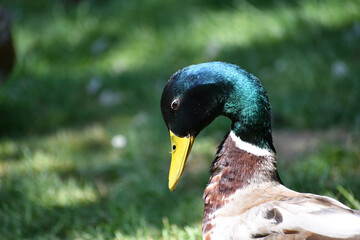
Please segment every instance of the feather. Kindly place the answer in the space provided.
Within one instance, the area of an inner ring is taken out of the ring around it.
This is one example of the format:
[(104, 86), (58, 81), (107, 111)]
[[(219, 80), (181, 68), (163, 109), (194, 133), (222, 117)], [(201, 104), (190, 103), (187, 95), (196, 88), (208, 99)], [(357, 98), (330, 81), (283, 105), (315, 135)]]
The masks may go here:
[(301, 196), (294, 198), (276, 202), (273, 204), (282, 216), (283, 220), (279, 227), (291, 230), (301, 229), (324, 236), (343, 239), (355, 237), (360, 238), (360, 215), (359, 211), (352, 210), (335, 200), (327, 197), (309, 194), (303, 194)]
[(206, 233), (210, 239), (288, 239), (355, 239), (360, 240), (360, 212), (356, 210), (352, 210), (336, 200), (327, 197), (311, 194), (304, 194), (293, 191), (280, 184), (271, 184), (267, 183), (248, 187), (238, 191), (228, 198), (227, 203), (221, 208), (216, 211), (209, 217), (210, 221), (208, 225), (214, 227)]

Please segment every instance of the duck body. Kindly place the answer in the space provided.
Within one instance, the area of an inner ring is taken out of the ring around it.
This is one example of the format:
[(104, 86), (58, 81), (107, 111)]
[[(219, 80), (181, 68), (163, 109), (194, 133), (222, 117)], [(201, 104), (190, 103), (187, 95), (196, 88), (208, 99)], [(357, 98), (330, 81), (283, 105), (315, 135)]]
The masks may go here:
[(272, 142), (270, 106), (266, 91), (256, 77), (235, 65), (221, 62), (211, 62), (186, 67), (173, 75), (164, 89), (161, 102), (161, 108), (165, 122), (170, 132), (172, 148), (172, 158), (169, 176), (169, 189), (174, 189), (181, 174), (195, 138), (201, 130), (213, 121), (218, 115), (225, 115), (233, 121), (229, 132), (219, 147), (217, 154), (210, 171), (211, 175), (209, 182), (204, 192), (204, 213), (202, 231), (204, 240), (219, 239), (352, 239), (360, 239), (360, 212), (349, 208), (337, 201), (328, 197), (311, 194), (298, 193), (285, 187), (280, 180), (276, 166), (276, 152)]
[(277, 174), (275, 153), (263, 151), (253, 146), (249, 146), (231, 132), (220, 147), (215, 161), (211, 169), (212, 174), (203, 196), (204, 202), (203, 235), (204, 239), (360, 239), (360, 214), (337, 201), (327, 197), (310, 194), (299, 193), (285, 187), (279, 180)]

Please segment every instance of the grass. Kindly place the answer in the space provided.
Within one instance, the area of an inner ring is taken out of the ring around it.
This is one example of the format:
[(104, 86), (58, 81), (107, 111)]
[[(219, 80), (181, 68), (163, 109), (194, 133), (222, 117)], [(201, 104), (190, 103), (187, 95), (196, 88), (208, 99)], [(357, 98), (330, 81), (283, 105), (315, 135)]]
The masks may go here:
[[(360, 170), (359, 166), (360, 92), (359, 45), (360, 5), (358, 1), (222, 1), (188, 0), (180, 2), (164, 0), (126, 1), (83, 1), (75, 5), (58, 0), (50, 1), (41, 0), (37, 1), (4, 0), (3, 4), (11, 10), (13, 17), (13, 31), (17, 53), (17, 64), (13, 73), (0, 88), (0, 233), (1, 239), (197, 239), (201, 236), (202, 192), (208, 180), (208, 169), (218, 144), (228, 128), (229, 121), (220, 118), (199, 136), (184, 174), (175, 193), (168, 192), (167, 179), (169, 163), (169, 142), (167, 130), (162, 121), (159, 105), (162, 88), (173, 72), (189, 64), (214, 60), (221, 60), (236, 63), (259, 77), (268, 91), (273, 108), (273, 123), (276, 129), (319, 130), (342, 129), (349, 134), (348, 141), (324, 140), (313, 153), (303, 153), (293, 162), (279, 160), (280, 175), (287, 186), (300, 191), (324, 194), (334, 197), (355, 208), (359, 208)], [(117, 134), (126, 139), (126, 145), (115, 149), (110, 143)]]

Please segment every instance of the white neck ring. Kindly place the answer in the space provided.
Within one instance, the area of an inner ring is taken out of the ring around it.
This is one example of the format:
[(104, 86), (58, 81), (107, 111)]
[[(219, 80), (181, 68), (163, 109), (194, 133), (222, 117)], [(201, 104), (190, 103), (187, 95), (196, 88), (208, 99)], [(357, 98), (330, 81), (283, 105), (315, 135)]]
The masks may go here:
[(275, 154), (267, 149), (261, 148), (249, 143), (242, 140), (241, 139), (240, 137), (236, 136), (234, 132), (232, 131), (230, 131), (230, 136), (235, 143), (236, 147), (240, 149), (250, 153), (257, 156), (272, 156)]

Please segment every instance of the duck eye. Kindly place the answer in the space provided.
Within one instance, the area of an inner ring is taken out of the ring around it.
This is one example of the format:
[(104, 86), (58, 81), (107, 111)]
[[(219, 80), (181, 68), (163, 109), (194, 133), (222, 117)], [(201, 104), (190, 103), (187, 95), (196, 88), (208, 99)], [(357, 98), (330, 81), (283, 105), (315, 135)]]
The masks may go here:
[(180, 100), (176, 99), (171, 103), (171, 107), (173, 110), (177, 110), (179, 106), (179, 101)]

